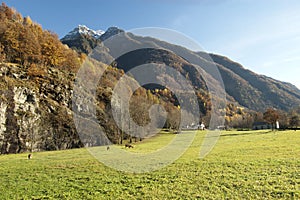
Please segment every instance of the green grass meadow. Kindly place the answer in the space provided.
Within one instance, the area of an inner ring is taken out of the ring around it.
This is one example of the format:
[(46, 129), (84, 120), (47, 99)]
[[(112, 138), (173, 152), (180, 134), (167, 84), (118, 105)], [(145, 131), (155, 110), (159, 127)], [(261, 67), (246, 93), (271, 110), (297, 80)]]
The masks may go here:
[[(140, 174), (135, 174), (117, 171), (105, 166), (88, 153), (86, 149), (78, 149), (62, 151), (33, 153), (33, 159), (27, 160), (27, 154), (7, 155), (0, 155), (0, 199), (300, 199), (300, 131), (280, 131), (274, 132), (263, 130), (265, 131), (224, 131), (210, 154), (203, 159), (199, 159), (199, 151), (206, 132), (198, 131), (195, 140), (187, 151), (175, 162), (157, 171)], [(162, 133), (154, 137), (135, 144), (133, 149), (126, 149), (126, 151), (139, 152), (150, 152), (160, 148), (175, 136), (170, 133)]]

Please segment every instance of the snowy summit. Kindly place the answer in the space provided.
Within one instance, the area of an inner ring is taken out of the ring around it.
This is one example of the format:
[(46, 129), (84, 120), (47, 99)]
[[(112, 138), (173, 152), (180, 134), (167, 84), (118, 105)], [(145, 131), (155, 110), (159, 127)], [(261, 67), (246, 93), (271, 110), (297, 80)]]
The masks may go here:
[(82, 35), (88, 35), (93, 37), (97, 39), (99, 39), (101, 35), (103, 35), (105, 32), (101, 30), (96, 30), (96, 31), (91, 29), (84, 25), (77, 25), (79, 26), (75, 28), (65, 36), (64, 36), (63, 40), (73, 39), (73, 38), (79, 34)]

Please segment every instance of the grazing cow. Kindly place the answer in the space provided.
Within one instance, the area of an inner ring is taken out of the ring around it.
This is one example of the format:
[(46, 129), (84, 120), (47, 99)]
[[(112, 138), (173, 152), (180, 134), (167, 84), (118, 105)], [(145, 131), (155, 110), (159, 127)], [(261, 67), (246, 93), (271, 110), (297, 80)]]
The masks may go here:
[(107, 152), (110, 148), (109, 145), (108, 147), (107, 145)]
[(125, 148), (129, 147), (127, 148), (132, 148), (134, 147), (130, 144), (125, 144)]
[(32, 158), (32, 154), (28, 154), (28, 159), (31, 159)]

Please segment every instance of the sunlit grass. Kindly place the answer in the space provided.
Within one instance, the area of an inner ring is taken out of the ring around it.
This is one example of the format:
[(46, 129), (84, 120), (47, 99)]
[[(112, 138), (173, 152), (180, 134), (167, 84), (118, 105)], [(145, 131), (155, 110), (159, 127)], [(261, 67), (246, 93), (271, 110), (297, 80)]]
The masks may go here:
[[(78, 149), (62, 151), (34, 153), (31, 160), (27, 160), (27, 154), (7, 155), (0, 156), (0, 199), (181, 199), (281, 199), (300, 199), (300, 132), (290, 131), (279, 132), (257, 131), (239, 132), (235, 131), (223, 132), (217, 144), (211, 153), (203, 159), (199, 159), (199, 152), (205, 133), (199, 130), (194, 141), (182, 157), (170, 165), (157, 171), (141, 174), (134, 174), (116, 171), (100, 163), (84, 149)], [(173, 135), (164, 133), (153, 138), (134, 144), (134, 148), (129, 150), (122, 146), (118, 148), (128, 151), (149, 153), (172, 141)]]

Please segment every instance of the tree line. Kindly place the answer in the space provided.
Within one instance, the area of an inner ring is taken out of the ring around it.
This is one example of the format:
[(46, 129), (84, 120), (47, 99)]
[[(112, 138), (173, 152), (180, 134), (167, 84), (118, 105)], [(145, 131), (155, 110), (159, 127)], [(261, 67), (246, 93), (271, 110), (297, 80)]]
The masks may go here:
[[(299, 127), (300, 125), (300, 107), (292, 109), (292, 110), (288, 112), (281, 110), (273, 108), (267, 108), (265, 111), (261, 112), (250, 111), (242, 108), (232, 107), (230, 103), (227, 107), (227, 108), (231, 109), (231, 111), (227, 111), (225, 119), (225, 125), (228, 127), (240, 129), (252, 129), (255, 122), (264, 122), (270, 125), (272, 129), (276, 129), (276, 123), (279, 123), (279, 128), (282, 129), (294, 129)], [(237, 108), (239, 110), (234, 110)]]

